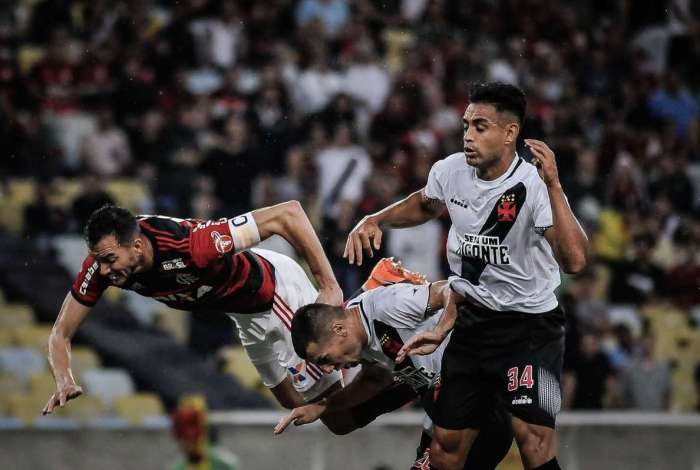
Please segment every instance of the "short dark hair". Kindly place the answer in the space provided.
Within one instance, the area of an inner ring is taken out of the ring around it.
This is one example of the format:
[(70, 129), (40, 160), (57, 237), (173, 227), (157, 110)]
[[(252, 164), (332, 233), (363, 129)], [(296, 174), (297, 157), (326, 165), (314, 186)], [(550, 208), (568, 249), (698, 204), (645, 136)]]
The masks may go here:
[(524, 122), (526, 107), (526, 98), (524, 93), (521, 89), (514, 85), (500, 82), (485, 82), (483, 83), (475, 83), (471, 85), (469, 93), (469, 99), (470, 103), (485, 103), (494, 105), (497, 111), (501, 112), (506, 111), (513, 113), (519, 120), (521, 124)]
[(291, 331), (292, 341), (296, 354), (303, 359), (307, 359), (306, 349), (310, 343), (318, 343), (323, 340), (330, 330), (330, 326), (333, 320), (340, 318), (344, 315), (344, 309), (341, 307), (318, 303), (313, 303), (301, 307), (296, 312), (292, 320)]
[(94, 247), (103, 237), (113, 235), (119, 244), (125, 244), (131, 242), (139, 232), (138, 224), (135, 216), (127, 209), (110, 204), (107, 204), (94, 211), (90, 216), (84, 228), (84, 236), (88, 246)]

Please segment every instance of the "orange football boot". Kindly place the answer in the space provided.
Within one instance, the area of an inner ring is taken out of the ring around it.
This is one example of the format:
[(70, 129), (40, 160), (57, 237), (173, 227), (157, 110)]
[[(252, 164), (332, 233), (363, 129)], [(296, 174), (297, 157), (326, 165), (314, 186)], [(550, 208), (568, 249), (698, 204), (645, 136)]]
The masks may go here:
[(372, 270), (368, 278), (362, 286), (364, 292), (380, 286), (385, 286), (403, 282), (420, 285), (427, 284), (427, 280), (423, 274), (404, 268), (400, 261), (396, 261), (393, 257), (389, 258), (383, 258), (377, 262), (375, 266)]

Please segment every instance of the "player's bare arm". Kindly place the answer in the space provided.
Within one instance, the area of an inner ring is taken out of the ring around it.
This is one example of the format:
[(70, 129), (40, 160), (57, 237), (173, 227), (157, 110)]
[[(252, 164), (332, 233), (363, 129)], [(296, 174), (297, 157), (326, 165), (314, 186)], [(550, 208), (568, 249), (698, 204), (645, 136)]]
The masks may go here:
[(299, 252), (306, 261), (318, 285), (319, 293), (318, 302), (334, 305), (341, 305), (343, 301), (343, 295), (319, 240), (304, 210), (298, 201), (290, 201), (273, 206), (252, 211), (252, 213), (258, 228), (260, 239), (263, 240), (275, 234), (282, 236)]
[(553, 217), (553, 226), (546, 230), (545, 237), (551, 246), (558, 261), (565, 273), (575, 274), (583, 270), (586, 264), (588, 255), (588, 238), (573, 213), (565, 197), (558, 175), (555, 156), (552, 150), (542, 141), (531, 139), (525, 139), (525, 143), (530, 149), (534, 157), (533, 161), (540, 176), (547, 186)]
[(390, 371), (385, 368), (376, 365), (363, 363), (362, 369), (356, 378), (348, 385), (320, 401), (294, 409), (278, 423), (273, 432), (277, 435), (281, 433), (292, 423), (299, 425), (309, 424), (319, 419), (325, 414), (329, 414), (347, 410), (368, 400), (393, 383), (393, 377)]
[(57, 406), (63, 407), (67, 401), (79, 397), (83, 392), (82, 388), (77, 385), (72, 373), (70, 365), (71, 340), (77, 329), (90, 311), (89, 307), (81, 304), (73, 298), (69, 291), (63, 303), (48, 340), (48, 359), (56, 384), (57, 390), (49, 399), (42, 412), (44, 414), (51, 414)]
[(427, 355), (433, 353), (445, 339), (454, 326), (457, 316), (457, 304), (464, 300), (462, 296), (451, 289), (445, 280), (445, 284), (438, 287), (439, 291), (433, 294), (431, 287), (430, 296), (441, 297), (444, 307), (444, 311), (439, 321), (433, 330), (416, 334), (405, 343), (399, 351), (394, 362), (399, 363), (403, 361), (407, 355)]
[(430, 284), (427, 312), (433, 312), (443, 308), (447, 303), (449, 296), (449, 290), (450, 292), (448, 281), (442, 280)]
[(407, 197), (373, 214), (364, 217), (353, 229), (347, 239), (343, 257), (351, 264), (361, 265), (363, 260), (363, 252), (373, 258), (373, 249), (377, 250), (381, 247), (382, 235), (381, 225), (386, 225), (393, 228), (404, 228), (419, 225), (440, 216), (445, 208), (444, 204), (438, 200), (425, 197), (424, 188), (413, 193)]

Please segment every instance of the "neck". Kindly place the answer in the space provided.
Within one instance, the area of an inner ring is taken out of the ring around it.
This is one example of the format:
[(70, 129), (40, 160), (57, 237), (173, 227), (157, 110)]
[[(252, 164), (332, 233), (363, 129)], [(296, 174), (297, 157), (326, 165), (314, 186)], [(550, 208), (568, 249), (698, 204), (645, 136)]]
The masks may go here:
[(150, 270), (154, 263), (154, 253), (153, 246), (149, 238), (142, 233), (139, 236), (144, 246), (143, 263), (140, 270), (141, 272)]
[(481, 179), (487, 181), (495, 180), (504, 174), (508, 169), (512, 163), (515, 157), (515, 151), (512, 149), (508, 149), (500, 158), (489, 165), (481, 168), (477, 168), (476, 171), (477, 176)]
[(346, 314), (350, 320), (353, 328), (359, 332), (361, 339), (361, 343), (363, 347), (367, 346), (368, 342), (368, 337), (363, 324), (362, 314), (360, 309), (357, 305), (353, 307), (345, 310)]

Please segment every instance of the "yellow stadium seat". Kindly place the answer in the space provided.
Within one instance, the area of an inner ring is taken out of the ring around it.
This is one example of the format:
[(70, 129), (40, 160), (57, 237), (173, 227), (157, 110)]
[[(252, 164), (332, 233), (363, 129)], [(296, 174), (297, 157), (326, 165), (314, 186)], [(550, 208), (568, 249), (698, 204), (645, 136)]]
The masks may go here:
[(50, 373), (41, 373), (39, 374), (35, 374), (30, 377), (29, 383), (30, 389), (30, 393), (46, 397), (46, 400), (52, 394), (56, 391), (56, 386), (53, 377)]
[(30, 325), (34, 324), (34, 316), (33, 311), (29, 305), (11, 303), (0, 306), (0, 329), (13, 328)]
[(75, 418), (81, 421), (87, 421), (106, 414), (106, 410), (104, 405), (101, 400), (94, 396), (85, 394), (71, 401), (64, 409), (66, 416)]
[(0, 329), (0, 348), (5, 347), (10, 347), (14, 345), (14, 330), (6, 329)]
[(262, 384), (259, 374), (253, 365), (242, 347), (241, 346), (223, 348), (220, 353), (225, 362), (224, 371), (232, 375), (244, 386), (254, 389), (259, 389)]
[[(12, 394), (7, 397), (5, 405), (6, 410), (9, 415), (17, 418), (25, 424), (30, 424), (40, 417), (43, 409), (50, 396), (44, 396), (32, 394)], [(57, 414), (62, 414), (62, 411), (58, 411)]]
[(137, 213), (142, 205), (142, 203), (147, 197), (147, 187), (141, 182), (137, 180), (127, 179), (120, 179), (111, 181), (107, 185), (106, 190), (115, 200), (118, 204)]
[(51, 327), (42, 325), (32, 325), (21, 327), (15, 330), (14, 339), (17, 346), (27, 347), (36, 349), (43, 353), (47, 351), (47, 344), (49, 335), (51, 331)]
[(116, 400), (114, 404), (114, 410), (117, 415), (124, 418), (133, 424), (141, 424), (146, 416), (156, 416), (164, 414), (164, 408), (158, 396), (151, 393), (138, 393), (132, 395), (126, 396)]
[(17, 179), (12, 179), (8, 185), (8, 191), (0, 195), (0, 218), (3, 226), (7, 228), (10, 232), (17, 234), (21, 232), (23, 223), (23, 208), (33, 200), (33, 184), (31, 180)]
[(102, 297), (112, 304), (118, 304), (124, 296), (124, 291), (117, 288), (113, 287), (105, 290)]
[(158, 328), (172, 335), (176, 340), (182, 344), (187, 342), (189, 335), (189, 312), (164, 307), (158, 310), (155, 323)]
[(34, 65), (44, 57), (45, 53), (45, 49), (41, 47), (27, 45), (23, 45), (18, 49), (17, 56), (17, 60), (22, 74), (25, 75), (29, 73)]
[(72, 202), (79, 193), (79, 181), (76, 179), (60, 179), (55, 181), (54, 190), (51, 195), (50, 200), (51, 203), (65, 209), (69, 209)]
[(72, 347), (71, 352), (71, 368), (76, 378), (86, 370), (97, 368), (101, 366), (101, 362), (98, 355), (89, 347), (81, 346)]
[(24, 394), (27, 388), (25, 382), (19, 377), (15, 375), (11, 374), (2, 373), (0, 376), (0, 396), (5, 396), (13, 394)]

